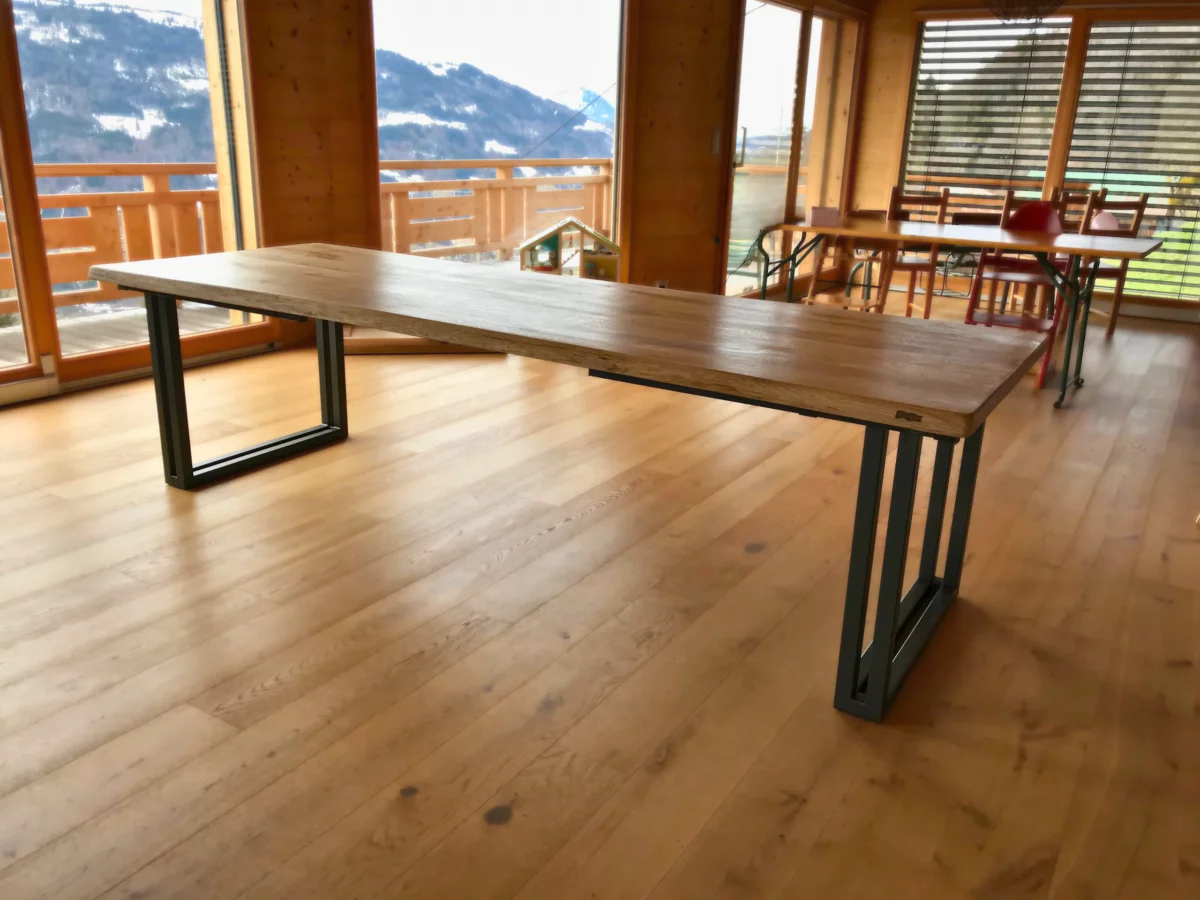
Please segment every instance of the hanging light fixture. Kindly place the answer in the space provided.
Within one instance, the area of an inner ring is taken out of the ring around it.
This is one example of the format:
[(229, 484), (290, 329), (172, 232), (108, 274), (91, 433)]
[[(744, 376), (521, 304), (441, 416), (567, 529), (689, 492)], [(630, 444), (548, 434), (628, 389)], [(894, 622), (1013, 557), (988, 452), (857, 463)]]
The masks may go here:
[(1063, 4), (1063, 0), (985, 0), (986, 5), (1003, 24), (1024, 23), (1038, 23), (1059, 9)]

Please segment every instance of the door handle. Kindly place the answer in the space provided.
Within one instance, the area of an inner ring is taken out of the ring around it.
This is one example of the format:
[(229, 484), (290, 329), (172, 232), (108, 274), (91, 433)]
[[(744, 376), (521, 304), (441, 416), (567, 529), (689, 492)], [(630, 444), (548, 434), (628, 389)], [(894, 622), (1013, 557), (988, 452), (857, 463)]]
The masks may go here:
[(741, 137), (740, 158), (734, 160), (734, 168), (744, 167), (746, 159), (746, 149), (748, 126), (742, 126), (741, 130), (742, 134)]

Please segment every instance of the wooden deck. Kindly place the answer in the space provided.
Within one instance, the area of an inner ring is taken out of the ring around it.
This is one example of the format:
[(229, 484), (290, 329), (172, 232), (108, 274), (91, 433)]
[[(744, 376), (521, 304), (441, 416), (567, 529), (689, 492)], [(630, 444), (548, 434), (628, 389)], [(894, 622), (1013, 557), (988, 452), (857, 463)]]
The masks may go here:
[[(0, 412), (0, 898), (32, 898), (576, 898), (974, 898), (1071, 897), (1192, 900), (1200, 894), (1200, 528), (1200, 329), (1124, 319), (1113, 342), (1089, 341), (1088, 382), (1061, 412), (1026, 382), (989, 419), (963, 593), (881, 727), (836, 714), (831, 700), (861, 428), (591, 379), (578, 370), (499, 356), (348, 358), (351, 441), (189, 496), (163, 487), (152, 387), (146, 379)], [(289, 351), (187, 372), (198, 457), (243, 446), (316, 421), (313, 354)]]
[[(144, 309), (131, 309), (96, 315), (59, 319), (57, 328), (64, 356), (147, 342), (147, 327)], [(212, 307), (183, 306), (179, 311), (180, 333), (186, 334), (208, 331), (230, 326), (229, 311)], [(23, 332), (18, 328), (0, 329), (0, 367), (23, 364), (27, 361)]]

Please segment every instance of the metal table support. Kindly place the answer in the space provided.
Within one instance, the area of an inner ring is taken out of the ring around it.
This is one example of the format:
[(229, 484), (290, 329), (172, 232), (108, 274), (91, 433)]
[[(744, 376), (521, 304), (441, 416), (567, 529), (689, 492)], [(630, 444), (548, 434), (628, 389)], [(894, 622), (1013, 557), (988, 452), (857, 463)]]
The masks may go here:
[[(938, 567), (955, 446), (960, 440), (815, 411), (621, 375), (590, 370), (592, 376), (861, 425), (866, 429), (860, 472), (834, 699), (836, 709), (876, 723), (881, 721), (920, 654), (959, 592), (984, 430), (982, 426), (963, 441), (945, 561), (939, 576)], [(920, 559), (916, 581), (904, 592), (905, 570), (922, 443), (926, 438), (937, 442)], [(863, 648), (888, 442), (892, 432), (899, 434), (872, 641)]]
[(765, 237), (770, 233), (770, 229), (766, 229), (759, 234), (753, 246), (765, 260), (760, 281), (760, 292), (762, 299), (766, 298), (770, 278), (786, 267), (788, 272), (786, 300), (790, 303), (793, 299), (795, 275), (800, 265), (823, 240), (823, 235), (813, 235), (810, 239), (798, 241), (796, 247), (787, 255), (773, 263), (764, 246)]
[[(835, 708), (874, 722), (882, 720), (906, 677), (957, 595), (961, 579), (984, 427), (964, 440), (945, 562), (940, 576), (936, 574), (948, 496), (955, 439), (900, 430), (887, 523), (872, 642), (864, 649), (863, 645), (888, 440), (891, 428), (867, 424), (861, 464), (834, 701)], [(915, 582), (904, 592), (904, 570), (910, 535), (922, 441), (927, 436), (937, 443), (918, 573)]]
[[(1054, 404), (1055, 408), (1061, 408), (1069, 386), (1082, 387), (1084, 383), (1081, 373), (1087, 327), (1096, 278), (1101, 261), (1099, 257), (1086, 264), (1088, 270), (1081, 282), (1080, 273), (1084, 263), (1078, 255), (1070, 257), (1066, 266), (1061, 269), (1051, 262), (1047, 253), (1036, 253), (1036, 258), (1047, 276), (1057, 291), (1061, 292), (1068, 308), (1068, 318), (1063, 357), (1060, 392)], [(1070, 376), (1071, 354), (1077, 319), (1081, 319), (1079, 323), (1079, 339), (1076, 355), (1074, 378)], [(1053, 293), (1050, 302), (1054, 302)]]
[[(340, 323), (317, 320), (317, 344), (322, 424), (200, 463), (193, 463), (187, 412), (176, 299), (202, 303), (209, 302), (154, 293), (145, 293), (153, 378), (158, 410), (165, 479), (170, 486), (189, 490), (344, 440), (348, 434), (343, 337)], [(228, 307), (254, 312), (261, 311), (240, 307)]]

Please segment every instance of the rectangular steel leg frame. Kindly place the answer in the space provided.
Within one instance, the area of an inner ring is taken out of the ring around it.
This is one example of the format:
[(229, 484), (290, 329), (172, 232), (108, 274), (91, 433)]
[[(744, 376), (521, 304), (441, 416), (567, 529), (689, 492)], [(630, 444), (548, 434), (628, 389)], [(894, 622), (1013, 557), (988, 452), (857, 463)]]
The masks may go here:
[(876, 534), (889, 433), (887, 426), (866, 425), (834, 701), (835, 708), (871, 721), (881, 721), (912, 666), (956, 596), (960, 583), (984, 427), (964, 440), (959, 476), (951, 517), (947, 556), (941, 576), (936, 574), (947, 501), (955, 439), (930, 436), (937, 444), (917, 581), (902, 595), (902, 591), (923, 434), (900, 430), (883, 556), (873, 638), (864, 651), (863, 646)]
[(340, 324), (322, 320), (316, 321), (322, 424), (200, 463), (193, 463), (187, 413), (176, 298), (169, 295), (146, 293), (146, 304), (153, 377), (158, 410), (165, 479), (169, 485), (183, 489), (192, 489), (344, 440), (348, 433), (343, 336)]

